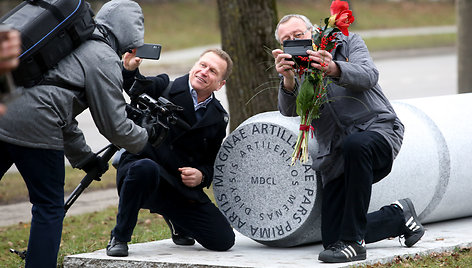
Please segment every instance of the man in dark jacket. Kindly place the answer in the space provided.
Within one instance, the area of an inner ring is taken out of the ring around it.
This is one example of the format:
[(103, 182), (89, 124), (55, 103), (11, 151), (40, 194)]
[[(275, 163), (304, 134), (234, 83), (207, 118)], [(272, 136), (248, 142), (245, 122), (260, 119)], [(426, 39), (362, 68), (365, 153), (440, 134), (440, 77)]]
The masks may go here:
[[(183, 111), (176, 115), (189, 124), (188, 130), (175, 125), (171, 125), (166, 139), (158, 148), (146, 147), (142, 153), (136, 154), (125, 152), (121, 157), (117, 171), (117, 184), (120, 198), (116, 225), (111, 233), (111, 238), (107, 248), (107, 256), (128, 256), (128, 243), (131, 239), (132, 233), (137, 221), (139, 208), (145, 208), (162, 215), (168, 222), (174, 234), (179, 233), (181, 237), (186, 238), (181, 244), (192, 244), (194, 239), (207, 249), (219, 251), (227, 250), (233, 246), (235, 237), (232, 228), (224, 216), (203, 191), (203, 187), (209, 187), (212, 181), (214, 161), (225, 134), (228, 121), (228, 115), (213, 93), (224, 85), (232, 69), (232, 62), (228, 54), (220, 49), (210, 49), (203, 53), (187, 75), (177, 78), (172, 84), (166, 97), (174, 104), (183, 107)], [(125, 54), (123, 63), (124, 67), (125, 89), (129, 88), (136, 78), (149, 80), (153, 83), (142, 91), (156, 99), (163, 94), (170, 82), (166, 74), (144, 78), (137, 69), (141, 60), (135, 57), (135, 52)]]
[(144, 42), (144, 27), (142, 10), (136, 2), (128, 0), (115, 0), (106, 3), (99, 11), (95, 18), (99, 26), (94, 32), (107, 41), (95, 40), (88, 40), (61, 61), (45, 75), (46, 83), (30, 88), (17, 88), (18, 97), (9, 104), (7, 113), (0, 119), (0, 177), (15, 163), (27, 185), (32, 209), (32, 220), (25, 267), (56, 267), (58, 250), (60, 245), (64, 212), (64, 154), (73, 167), (81, 168), (87, 172), (94, 170), (105, 171), (107, 164), (95, 155), (87, 144), (75, 118), (79, 114), (88, 108), (98, 129), (111, 143), (136, 153), (142, 150), (148, 141), (154, 141), (153, 135), (148, 135), (147, 129), (138, 126), (126, 117), (125, 107), (126, 103), (122, 92), (123, 78), (121, 72), (121, 55), (128, 50), (141, 46)]
[[(325, 103), (321, 109), (321, 116), (312, 122), (319, 147), (318, 152), (311, 156), (313, 160), (312, 168), (320, 173), (323, 185), (322, 210), (322, 240), (325, 250), (319, 254), (319, 260), (326, 262), (345, 262), (366, 259), (365, 243), (370, 243), (391, 237), (404, 235), (406, 246), (411, 247), (424, 235), (424, 229), (417, 217), (412, 203), (407, 197), (372, 213), (367, 213), (371, 196), (372, 184), (387, 176), (391, 169), (394, 160), (400, 149), (403, 137), (404, 127), (378, 83), (378, 72), (370, 56), (364, 41), (356, 34), (344, 35), (339, 33), (337, 37), (337, 48), (330, 53), (324, 50), (308, 52), (312, 67), (326, 71), (327, 76), (332, 82), (327, 87), (329, 99), (334, 101)], [(296, 116), (296, 100), (300, 82), (295, 75), (291, 55), (285, 53), (279, 48), (272, 52), (275, 59), (276, 69), (281, 78), (279, 94), (279, 109), (282, 114), (288, 116)], [(313, 25), (304, 15), (292, 14), (282, 18), (277, 27), (275, 35), (279, 42), (290, 39), (312, 39)], [(321, 61), (325, 63), (326, 67), (320, 66)]]

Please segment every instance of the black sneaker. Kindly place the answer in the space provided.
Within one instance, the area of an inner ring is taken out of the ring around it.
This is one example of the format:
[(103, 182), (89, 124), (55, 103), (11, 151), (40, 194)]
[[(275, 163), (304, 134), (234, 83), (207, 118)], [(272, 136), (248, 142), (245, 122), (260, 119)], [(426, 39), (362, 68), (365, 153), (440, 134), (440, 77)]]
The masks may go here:
[(318, 260), (329, 263), (337, 263), (357, 261), (366, 259), (366, 250), (365, 243), (360, 244), (356, 242), (350, 242), (338, 241), (320, 253)]
[(117, 241), (115, 237), (112, 236), (106, 248), (106, 253), (108, 256), (119, 257), (124, 257), (128, 256), (128, 249), (127, 242), (123, 242)]
[(413, 203), (409, 198), (405, 198), (397, 201), (392, 204), (396, 205), (402, 209), (405, 219), (405, 225), (406, 227), (405, 232), (403, 235), (405, 240), (405, 244), (407, 247), (411, 247), (418, 242), (425, 233), (425, 229), (419, 220), (416, 214)]
[(177, 231), (175, 227), (171, 221), (165, 217), (164, 218), (164, 219), (168, 225), (171, 231), (172, 237), (172, 242), (173, 240), (174, 244), (184, 246), (190, 246), (195, 244), (195, 239), (184, 234), (179, 231)]

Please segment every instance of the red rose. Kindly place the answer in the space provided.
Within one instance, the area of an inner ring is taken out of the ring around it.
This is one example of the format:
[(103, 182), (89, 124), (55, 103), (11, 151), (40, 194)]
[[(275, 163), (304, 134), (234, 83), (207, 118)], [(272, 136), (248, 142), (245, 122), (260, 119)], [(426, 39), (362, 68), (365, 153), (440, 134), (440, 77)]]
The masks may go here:
[(348, 10), (345, 10), (338, 14), (337, 15), (336, 19), (335, 24), (341, 31), (344, 35), (348, 36), (349, 35), (348, 28), (353, 21), (354, 23), (354, 18), (352, 15), (352, 11)]
[(354, 17), (352, 16), (352, 12), (353, 11), (349, 10), (349, 6), (347, 2), (342, 1), (338, 0), (334, 0), (331, 5), (331, 15), (336, 15), (335, 22), (336, 27), (340, 29), (343, 34), (347, 36), (349, 35), (348, 27), (354, 22)]
[(338, 0), (334, 0), (331, 5), (330, 9), (331, 11), (331, 15), (337, 14), (345, 10), (349, 10), (349, 6), (348, 2)]

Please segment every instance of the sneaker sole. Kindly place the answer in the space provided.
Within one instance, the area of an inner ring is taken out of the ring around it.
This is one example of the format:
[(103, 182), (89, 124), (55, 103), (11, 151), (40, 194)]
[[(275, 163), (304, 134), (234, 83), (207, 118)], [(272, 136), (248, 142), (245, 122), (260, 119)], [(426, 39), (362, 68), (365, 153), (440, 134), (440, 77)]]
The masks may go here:
[(411, 237), (405, 238), (405, 245), (408, 247), (412, 247), (414, 245), (421, 239), (425, 232), (424, 228), (421, 228), (419, 233), (409, 236)]
[(118, 251), (106, 250), (106, 252), (107, 256), (116, 257), (127, 257), (128, 255), (128, 251)]
[(107, 251), (107, 256), (116, 257), (127, 257), (128, 255), (129, 254), (119, 253), (108, 253)]
[(367, 259), (366, 258), (366, 253), (364, 253), (355, 256), (351, 258), (345, 259), (346, 258), (341, 259), (329, 257), (323, 258), (321, 258), (319, 256), (318, 260), (328, 263), (340, 263), (358, 261)]

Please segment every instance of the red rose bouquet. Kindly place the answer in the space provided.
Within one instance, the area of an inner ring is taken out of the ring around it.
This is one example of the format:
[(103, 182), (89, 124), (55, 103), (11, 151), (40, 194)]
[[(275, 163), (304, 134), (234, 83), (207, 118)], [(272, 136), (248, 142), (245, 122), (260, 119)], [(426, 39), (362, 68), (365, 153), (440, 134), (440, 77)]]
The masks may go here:
[[(296, 100), (297, 110), (297, 114), (301, 117), (300, 130), (292, 157), (292, 166), (298, 159), (303, 163), (308, 160), (308, 137), (309, 133), (313, 134), (314, 129), (311, 125), (312, 120), (320, 117), (320, 107), (328, 101), (326, 88), (329, 82), (326, 78), (326, 73), (327, 69), (320, 70), (312, 67), (307, 57), (300, 57), (300, 61), (308, 61), (307, 63), (296, 67), (295, 71), (301, 80), (304, 75), (304, 80), (301, 86)], [(324, 19), (324, 26), (314, 29), (313, 34), (313, 50), (325, 50), (329, 52), (336, 48), (336, 36), (339, 31), (347, 36), (349, 35), (348, 28), (354, 20), (352, 12), (349, 8), (348, 3), (340, 0), (334, 0), (331, 5), (331, 16)], [(321, 62), (321, 67), (327, 67), (327, 63)]]

